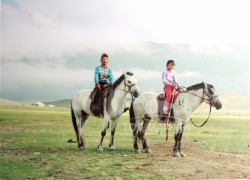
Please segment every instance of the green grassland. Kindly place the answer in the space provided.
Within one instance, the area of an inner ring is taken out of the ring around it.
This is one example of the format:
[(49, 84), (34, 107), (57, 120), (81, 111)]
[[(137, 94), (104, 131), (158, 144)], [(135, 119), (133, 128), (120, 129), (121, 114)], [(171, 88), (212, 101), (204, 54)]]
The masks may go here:
[[(125, 114), (121, 117), (117, 127), (115, 142), (117, 149), (116, 151), (110, 151), (108, 147), (110, 133), (107, 134), (104, 141), (104, 152), (102, 153), (97, 151), (97, 146), (100, 139), (100, 133), (102, 126), (102, 120), (91, 117), (89, 120), (85, 130), (87, 144), (86, 145), (86, 150), (80, 152), (77, 148), (77, 144), (66, 142), (70, 139), (76, 140), (70, 116), (70, 109), (62, 108), (37, 107), (27, 106), (0, 106), (0, 179), (94, 179), (165, 179), (161, 173), (147, 173), (141, 169), (131, 169), (130, 166), (145, 166), (150, 167), (154, 165), (154, 161), (148, 161), (148, 154), (135, 154), (133, 151), (132, 134), (129, 123), (129, 116)], [(215, 151), (221, 151), (233, 153), (250, 154), (250, 135), (249, 133), (250, 121), (249, 117), (245, 116), (212, 115), (208, 123), (203, 128), (197, 128), (188, 123), (184, 133), (183, 142), (192, 141), (198, 142), (198, 147)], [(149, 130), (147, 135), (149, 143), (160, 142), (164, 143), (165, 136), (164, 129), (164, 124), (159, 124), (154, 122), (149, 125)], [(193, 118), (195, 122), (200, 123), (206, 118), (206, 115), (195, 115)], [(173, 129), (170, 127), (170, 142), (173, 143)], [(165, 153), (169, 152), (168, 148)]]

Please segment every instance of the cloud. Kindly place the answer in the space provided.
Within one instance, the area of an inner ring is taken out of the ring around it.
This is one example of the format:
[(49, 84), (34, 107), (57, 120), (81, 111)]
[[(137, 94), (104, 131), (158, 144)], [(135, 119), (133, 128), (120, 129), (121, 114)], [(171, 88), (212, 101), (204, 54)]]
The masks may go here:
[[(132, 72), (133, 72), (135, 76), (139, 81), (141, 80), (154, 81), (156, 80), (161, 81), (162, 71), (155, 71), (148, 69), (132, 68), (128, 70)], [(183, 71), (181, 72), (175, 72), (177, 78), (183, 81), (190, 80), (188, 79), (196, 80), (200, 80), (203, 76), (200, 72), (196, 71)]]
[(137, 79), (138, 80), (151, 80), (160, 79), (161, 77), (161, 72), (159, 71), (153, 71), (149, 69), (148, 69), (132, 68), (128, 70), (132, 72), (133, 72), (133, 73)]
[(3, 90), (5, 91), (12, 90), (16, 90), (23, 86), (27, 86), (27, 88), (31, 86), (35, 87), (36, 86), (44, 86), (44, 88), (57, 87), (59, 88), (67, 86), (70, 87), (74, 86), (83, 87), (86, 85), (86, 88), (90, 88), (89, 86), (92, 82), (93, 72), (92, 70), (84, 69), (70, 69), (59, 65), (55, 67), (50, 67), (46, 65), (42, 64), (36, 64), (40, 67), (30, 65), (22, 62), (14, 63), (11, 62), (3, 64), (2, 69), (2, 73), (3, 75), (2, 80)]
[[(176, 70), (179, 81), (184, 85), (190, 85), (203, 80), (220, 85), (219, 89), (237, 91), (249, 91), (250, 73), (249, 53), (250, 47), (249, 26), (249, 19), (248, 0), (230, 1), (219, 1), (213, 0), (206, 2), (194, 0), (184, 1), (159, 0), (158, 2), (137, 0), (133, 1), (123, 1), (109, 0), (105, 1), (93, 0), (89, 1), (75, 0), (71, 2), (67, 0), (24, 0), (13, 0), (9, 1), (3, 0), (1, 6), (1, 31), (2, 89), (7, 98), (19, 93), (20, 86), (25, 93), (30, 88), (34, 93), (33, 97), (39, 96), (39, 90), (45, 85), (49, 90), (43, 89), (44, 95), (60, 95), (60, 97), (72, 95), (72, 91), (79, 89), (93, 87), (93, 69), (99, 64), (100, 54), (106, 51), (110, 56), (110, 65), (117, 79), (125, 70), (131, 70), (144, 90), (155, 88), (157, 92), (162, 89), (161, 74), (167, 60), (173, 58), (176, 62)], [(236, 71), (232, 77), (232, 70)], [(243, 88), (242, 83), (247, 83)]]
[[(35, 4), (32, 1), (31, 4), (27, 4), (20, 0), (22, 10), (17, 10), (8, 5), (4, 4), (2, 8), (3, 13), (3, 29), (2, 34), (3, 38), (2, 57), (9, 60), (17, 60), (21, 58), (27, 57), (31, 58), (42, 59), (48, 56), (59, 57), (63, 54), (75, 54), (79, 52), (86, 52), (92, 49), (97, 49), (100, 53), (109, 50), (110, 52), (123, 51), (129, 51), (145, 53), (148, 52), (143, 44), (138, 37), (138, 33), (131, 28), (123, 25), (121, 23), (117, 24), (111, 20), (112, 21), (101, 21), (101, 14), (90, 23), (85, 18), (77, 23), (71, 23), (71, 21), (74, 17), (72, 13), (76, 11), (72, 9), (67, 11), (64, 2), (63, 5), (62, 10), (66, 9), (66, 15), (60, 13), (53, 16), (45, 14), (45, 12), (39, 8), (36, 5), (41, 3), (39, 1)], [(84, 3), (77, 2), (84, 8), (80, 11), (83, 12), (87, 8)], [(30, 10), (32, 4), (34, 5), (33, 10)], [(39, 11), (34, 11), (37, 7)]]
[(211, 43), (241, 43), (245, 44), (250, 41), (249, 33), (250, 29), (248, 21), (249, 17), (247, 0), (235, 1), (219, 1), (212, 0), (208, 2), (201, 2), (196, 0), (186, 1), (177, 2), (165, 0), (161, 0), (156, 3), (151, 1), (139, 1), (141, 0), (119, 2), (114, 0), (102, 1), (95, 0), (91, 1), (74, 0), (72, 3), (66, 0), (52, 0), (34, 1), (30, 0), (22, 1), (17, 0), (10, 3), (3, 1), (2, 6), (2, 57), (9, 60), (18, 59), (26, 57), (40, 59), (48, 56), (59, 57), (63, 54), (75, 54), (79, 52), (87, 52), (94, 49), (99, 52), (108, 51), (112, 53), (121, 52), (136, 52), (140, 54), (148, 54), (152, 51), (145, 45), (145, 42), (170, 43), (204, 44)]
[(198, 79), (202, 77), (202, 74), (200, 72), (194, 71), (186, 71), (178, 73), (177, 74), (178, 78), (183, 79), (195, 78)]

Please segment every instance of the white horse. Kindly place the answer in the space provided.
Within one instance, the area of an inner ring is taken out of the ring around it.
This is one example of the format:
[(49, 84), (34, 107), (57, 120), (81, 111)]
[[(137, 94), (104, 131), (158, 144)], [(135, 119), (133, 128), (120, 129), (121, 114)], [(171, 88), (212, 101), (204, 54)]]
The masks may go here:
[[(111, 150), (115, 150), (116, 148), (114, 145), (114, 138), (116, 126), (119, 120), (119, 117), (123, 114), (124, 108), (124, 103), (126, 99), (127, 94), (130, 93), (137, 98), (139, 95), (139, 89), (137, 85), (137, 81), (132, 72), (128, 72), (124, 74), (119, 78), (115, 81), (112, 87), (110, 95), (104, 99), (103, 128), (101, 134), (101, 138), (100, 142), (98, 146), (98, 150), (103, 151), (102, 145), (104, 137), (106, 134), (106, 130), (109, 125), (109, 121), (112, 120), (111, 135), (110, 142), (109, 146)], [(72, 101), (71, 110), (72, 120), (78, 143), (78, 149), (85, 149), (85, 143), (83, 129), (88, 119), (89, 115), (94, 116), (90, 109), (90, 104), (91, 100), (90, 98), (91, 90), (82, 90), (77, 93), (74, 97)]]
[[(175, 144), (173, 150), (173, 154), (175, 157), (186, 156), (181, 150), (181, 142), (182, 136), (184, 129), (184, 127), (194, 111), (204, 102), (215, 108), (218, 110), (222, 107), (222, 105), (214, 88), (211, 84), (201, 83), (189, 87), (184, 91), (181, 92), (173, 104), (174, 117), (175, 121), (174, 125), (175, 139)], [(158, 109), (158, 105), (157, 98), (158, 94), (154, 93), (141, 93), (140, 97), (136, 99), (131, 105), (130, 110), (130, 118), (131, 126), (133, 131), (134, 143), (134, 148), (135, 152), (140, 152), (137, 142), (138, 138), (142, 140), (143, 150), (148, 153), (151, 152), (149, 148), (145, 137), (145, 133), (148, 125), (151, 119), (159, 120)], [(140, 123), (143, 119), (143, 124), (140, 128)]]

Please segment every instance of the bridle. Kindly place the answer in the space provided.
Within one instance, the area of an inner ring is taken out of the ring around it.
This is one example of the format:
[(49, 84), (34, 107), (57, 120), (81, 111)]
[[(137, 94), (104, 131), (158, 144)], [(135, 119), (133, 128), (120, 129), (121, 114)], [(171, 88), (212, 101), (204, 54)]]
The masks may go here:
[[(201, 98), (202, 103), (205, 100), (209, 101), (210, 108), (209, 111), (207, 119), (200, 125), (196, 125), (193, 121), (191, 117), (190, 118), (191, 123), (195, 126), (198, 127), (202, 127), (208, 122), (211, 112), (212, 107), (212, 103), (213, 99), (218, 97), (218, 95), (212, 96), (205, 91), (206, 86), (207, 87), (206, 84), (203, 88), (203, 95), (201, 96), (194, 94), (188, 91), (182, 91), (182, 93), (187, 93), (195, 96)], [(182, 89), (184, 89), (182, 88), (188, 89), (184, 87), (179, 88)], [(207, 96), (208, 98), (208, 99), (206, 98)]]
[[(137, 85), (135, 84), (129, 85), (126, 83), (126, 79), (125, 77), (123, 81), (124, 81), (125, 90), (123, 89), (121, 89), (116, 87), (113, 89), (121, 90), (119, 91), (124, 91), (128, 93), (130, 93), (131, 97), (132, 97), (132, 101), (134, 101), (134, 99), (135, 99), (131, 90), (133, 86)], [(127, 89), (128, 87), (128, 91)]]

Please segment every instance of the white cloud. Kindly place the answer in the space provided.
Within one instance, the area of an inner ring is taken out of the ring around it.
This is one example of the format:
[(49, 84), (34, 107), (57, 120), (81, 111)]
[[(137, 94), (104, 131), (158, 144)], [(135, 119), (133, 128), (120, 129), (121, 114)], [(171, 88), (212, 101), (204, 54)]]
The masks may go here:
[[(3, 37), (2, 56), (7, 59), (16, 60), (25, 57), (37, 58), (42, 59), (47, 56), (60, 56), (63, 54), (73, 54), (79, 52), (85, 52), (94, 49), (100, 52), (109, 50), (109, 52), (120, 51), (129, 51), (147, 53), (146, 47), (142, 43), (141, 44), (136, 32), (130, 27), (119, 24), (97, 20), (90, 23), (84, 22), (72, 23), (68, 20), (72, 20), (72, 11), (65, 15), (61, 14), (57, 14), (53, 17), (47, 16), (41, 13), (36, 12), (35, 5), (33, 11), (24, 12), (24, 10), (31, 9), (31, 4), (36, 5), (32, 2), (30, 5), (24, 3), (25, 9), (19, 11), (12, 8), (7, 5), (3, 5), (3, 19), (4, 17), (3, 25), (4, 27), (2, 33)], [(87, 8), (83, 6), (81, 12)], [(101, 14), (97, 14), (98, 15), (101, 19)], [(41, 4), (38, 0), (37, 4)], [(23, 3), (23, 1), (19, 2)]]
[[(2, 75), (3, 73), (2, 81), (3, 89), (6, 91), (11, 90), (15, 90), (21, 87), (40, 86), (44, 86), (44, 88), (55, 87), (59, 88), (63, 87), (82, 86), (83, 89), (86, 84), (88, 86), (93, 80), (94, 73), (92, 70), (84, 69), (72, 69), (66, 68), (60, 65), (52, 67), (43, 64), (31, 65), (23, 63), (18, 63), (20, 62), (15, 63), (9, 62), (11, 63), (4, 63), (2, 67)], [(86, 89), (91, 87), (85, 87)]]
[(237, 43), (244, 44), (250, 41), (249, 33), (250, 29), (248, 21), (250, 17), (248, 6), (248, 0), (219, 1), (213, 0), (204, 2), (199, 0), (181, 1), (160, 0), (156, 2), (139, 0), (133, 1), (118, 1), (114, 0), (102, 1), (95, 0), (91, 1), (85, 1), (75, 0), (70, 2), (67, 0), (41, 0), (39, 1), (28, 0), (24, 1), (17, 1), (19, 8), (12, 7), (6, 4), (2, 3), (2, 17), (3, 21), (2, 36), (2, 57), (10, 59), (18, 59), (24, 57), (31, 57), (42, 58), (48, 56), (59, 56), (63, 54), (73, 54), (77, 52), (84, 52), (94, 49), (100, 52), (107, 51), (114, 53), (118, 51), (138, 52), (144, 54), (150, 53), (149, 47), (142, 45), (149, 41), (164, 43), (179, 43), (198, 44), (198, 46), (209, 43)]
[[(148, 69), (132, 68), (133, 69), (129, 69), (129, 71), (133, 72), (135, 76), (138, 80), (147, 80), (151, 81), (153, 80), (157, 80), (157, 79), (161, 81), (161, 79), (162, 71), (155, 71)], [(178, 79), (180, 79), (184, 80), (192, 78), (193, 79), (198, 79), (202, 78), (202, 74), (200, 72), (196, 71), (185, 71), (181, 72), (175, 72)]]
[(182, 71), (184, 72), (177, 73), (178, 78), (181, 79), (192, 79), (190, 78), (195, 79), (199, 79), (203, 76), (202, 75), (200, 72), (194, 71)]
[(137, 79), (138, 80), (148, 80), (161, 79), (161, 73), (163, 72), (157, 71), (153, 71), (148, 69), (132, 68), (133, 69), (129, 69), (129, 71), (133, 72), (133, 73)]
[[(189, 83), (195, 83), (207, 77), (213, 77), (202, 70), (204, 70), (202, 58), (215, 57), (214, 61), (205, 62), (211, 65), (216, 59), (225, 60), (232, 55), (235, 62), (239, 56), (245, 61), (245, 55), (237, 55), (239, 49), (226, 44), (243, 44), (242, 53), (249, 45), (250, 39), (249, 35), (250, 29), (249, 25), (250, 14), (248, 0), (234, 0), (230, 1), (222, 0), (201, 1), (197, 0), (182, 1), (160, 0), (154, 1), (136, 0), (124, 1), (108, 0), (104, 1), (94, 0), (89, 1), (75, 0), (70, 1), (66, 0), (16, 0), (18, 6), (13, 7), (8, 4), (2, 3), (1, 16), (2, 23), (1, 32), (1, 56), (4, 61), (2, 65), (2, 83), (5, 89), (15, 89), (22, 85), (39, 84), (45, 84), (51, 86), (67, 85), (71, 86), (78, 85), (84, 87), (85, 83), (92, 87), (93, 75), (93, 70), (83, 69), (70, 69), (62, 65), (66, 62), (64, 56), (74, 57), (80, 54), (99, 54), (105, 51), (113, 55), (118, 52), (123, 55), (130, 54), (134, 58), (127, 60), (132, 62), (138, 57), (153, 57), (146, 59), (152, 62), (158, 51), (163, 56), (168, 55), (177, 59), (187, 58), (190, 62), (190, 66), (182, 68), (177, 74), (179, 81)], [(161, 87), (161, 71), (155, 71), (144, 65), (130, 69), (135, 75), (139, 83), (143, 82), (145, 86), (152, 86), (151, 82), (157, 84)], [(159, 43), (171, 43), (171, 52), (162, 52), (166, 50)], [(201, 64), (192, 65), (192, 58), (201, 57)], [(158, 47), (150, 49), (147, 42), (156, 42)], [(25, 64), (18, 61), (28, 59), (35, 63)], [(114, 74), (117, 79), (123, 72), (115, 70)], [(249, 81), (250, 79), (250, 61), (249, 63)], [(220, 76), (222, 82), (226, 78)], [(154, 69), (159, 69), (156, 63)], [(189, 71), (196, 68), (197, 71)], [(53, 60), (54, 64), (48, 62)], [(203, 76), (199, 71), (204, 72)], [(210, 81), (217, 81), (216, 78)]]

